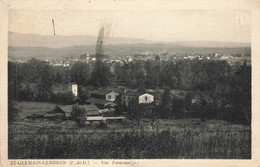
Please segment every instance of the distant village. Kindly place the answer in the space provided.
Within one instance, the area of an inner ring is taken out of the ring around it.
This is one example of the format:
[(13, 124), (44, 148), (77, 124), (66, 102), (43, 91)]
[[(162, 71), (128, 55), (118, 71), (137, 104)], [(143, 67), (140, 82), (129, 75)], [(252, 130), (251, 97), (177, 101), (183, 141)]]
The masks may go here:
[[(195, 53), (175, 54), (166, 52), (164, 53), (157, 54), (146, 51), (145, 53), (118, 56), (110, 55), (104, 55), (104, 58), (101, 60), (106, 63), (112, 64), (116, 62), (122, 64), (140, 60), (141, 61), (148, 61), (152, 60), (159, 61), (168, 61), (189, 60), (223, 60), (227, 61), (230, 65), (235, 65), (236, 63), (240, 63), (246, 60), (247, 64), (251, 64), (251, 55), (249, 54), (231, 54), (209, 53), (207, 54)], [(75, 58), (55, 59), (45, 59), (44, 61), (49, 63), (50, 65), (54, 66), (58, 66), (69, 67), (73, 65), (76, 62), (94, 63), (96, 60), (95, 54), (91, 54), (87, 52), (87, 53), (80, 55), (79, 56)], [(10, 59), (9, 57), (9, 61), (22, 63), (28, 61), (28, 59)]]

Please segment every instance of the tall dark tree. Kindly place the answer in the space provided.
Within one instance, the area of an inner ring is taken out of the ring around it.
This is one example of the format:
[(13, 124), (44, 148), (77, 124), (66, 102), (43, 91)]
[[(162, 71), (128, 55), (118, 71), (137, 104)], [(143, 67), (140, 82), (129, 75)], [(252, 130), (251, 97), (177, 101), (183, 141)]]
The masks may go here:
[(251, 66), (247, 66), (245, 61), (244, 64), (236, 71), (235, 76), (235, 83), (233, 87), (232, 98), (232, 104), (234, 107), (236, 111), (236, 115), (237, 121), (242, 122), (249, 124), (251, 123)]
[(42, 101), (47, 101), (51, 100), (53, 94), (52, 89), (53, 81), (52, 74), (52, 70), (50, 66), (51, 65), (45, 64), (42, 68), (42, 73), (40, 77), (41, 77), (39, 83), (38, 82), (39, 88), (39, 100)]
[(172, 100), (172, 111), (169, 115), (172, 117), (177, 118), (183, 118), (185, 117), (184, 113), (185, 107), (185, 103), (184, 99), (175, 97)]
[(94, 69), (92, 72), (91, 76), (91, 80), (95, 87), (96, 86), (106, 86), (110, 84), (110, 82), (111, 74), (110, 69), (108, 65), (101, 61), (96, 61)]
[(81, 62), (78, 62), (74, 63), (70, 71), (70, 74), (71, 82), (74, 82), (78, 84), (86, 86), (88, 83), (90, 79), (90, 68), (88, 64), (86, 63)]
[(171, 88), (167, 87), (164, 89), (164, 93), (162, 95), (161, 102), (162, 110), (160, 115), (165, 118), (170, 117), (171, 114), (170, 114), (172, 110), (172, 101), (171, 96), (170, 89)]
[(143, 117), (144, 117), (145, 107), (143, 104), (138, 104), (136, 100), (131, 100), (128, 107), (128, 118), (137, 122), (138, 129), (140, 126), (140, 122)]
[(17, 86), (19, 83), (17, 82), (19, 82), (16, 77), (17, 77), (17, 64), (12, 63), (8, 62), (8, 122), (9, 124), (17, 119), (18, 111), (15, 107), (15, 101), (18, 100), (18, 93)]
[(77, 105), (73, 105), (72, 111), (71, 115), (73, 119), (77, 122), (79, 126), (82, 126), (85, 122), (87, 118), (86, 115), (86, 110), (83, 108), (81, 108)]

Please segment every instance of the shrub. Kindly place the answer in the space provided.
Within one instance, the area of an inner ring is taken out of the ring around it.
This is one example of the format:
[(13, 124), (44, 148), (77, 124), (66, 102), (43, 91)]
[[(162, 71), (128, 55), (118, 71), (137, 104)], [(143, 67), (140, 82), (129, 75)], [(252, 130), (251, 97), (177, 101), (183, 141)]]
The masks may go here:
[(101, 121), (101, 123), (100, 121), (97, 127), (101, 129), (103, 129), (107, 128), (107, 125), (105, 121)]
[(85, 123), (86, 119), (86, 112), (84, 108), (81, 108), (77, 105), (73, 105), (72, 111), (71, 115), (73, 120), (74, 120), (79, 124), (77, 125), (81, 126)]

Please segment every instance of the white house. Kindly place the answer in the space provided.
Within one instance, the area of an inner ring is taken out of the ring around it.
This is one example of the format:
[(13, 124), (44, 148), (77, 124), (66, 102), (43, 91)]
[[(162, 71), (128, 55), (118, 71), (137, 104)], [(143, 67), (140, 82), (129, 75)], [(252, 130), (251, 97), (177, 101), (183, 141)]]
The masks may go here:
[(154, 102), (154, 96), (150, 94), (146, 93), (141, 95), (138, 97), (138, 102), (139, 104), (150, 103)]

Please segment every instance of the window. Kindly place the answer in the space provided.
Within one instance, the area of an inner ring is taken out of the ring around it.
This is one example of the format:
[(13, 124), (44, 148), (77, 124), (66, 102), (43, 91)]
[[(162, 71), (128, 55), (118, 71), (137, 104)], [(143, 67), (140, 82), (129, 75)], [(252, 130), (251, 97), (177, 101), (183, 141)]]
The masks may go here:
[(111, 95), (108, 95), (108, 99), (111, 99)]

